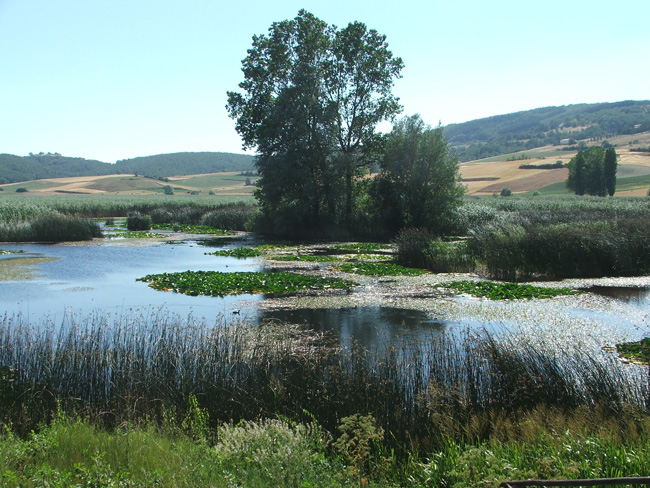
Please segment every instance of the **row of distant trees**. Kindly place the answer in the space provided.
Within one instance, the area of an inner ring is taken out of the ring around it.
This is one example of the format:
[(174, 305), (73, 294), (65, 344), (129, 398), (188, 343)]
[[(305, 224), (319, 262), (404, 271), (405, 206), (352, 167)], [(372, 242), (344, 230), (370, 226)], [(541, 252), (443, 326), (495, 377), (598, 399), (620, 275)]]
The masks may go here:
[(569, 175), (566, 186), (578, 195), (613, 196), (616, 190), (616, 177), (618, 162), (618, 157), (615, 149), (611, 147), (605, 150), (603, 147), (595, 146), (580, 152), (568, 163)]
[[(274, 23), (266, 35), (254, 36), (252, 46), (242, 64), (244, 79), (239, 85), (240, 91), (228, 93), (227, 108), (246, 147), (257, 150), (256, 165), (260, 176), (255, 194), (262, 207), (263, 215), (259, 222), (265, 232), (284, 236), (388, 234), (413, 226), (439, 230), (463, 194), (458, 159), (452, 156), (441, 128), (431, 128), (416, 115), (401, 119), (386, 137), (375, 130), (380, 121), (393, 120), (402, 109), (391, 88), (403, 68), (402, 60), (392, 55), (384, 36), (356, 21), (341, 29), (327, 24), (303, 9), (295, 19)], [(376, 167), (381, 172), (376, 178), (366, 178)]]

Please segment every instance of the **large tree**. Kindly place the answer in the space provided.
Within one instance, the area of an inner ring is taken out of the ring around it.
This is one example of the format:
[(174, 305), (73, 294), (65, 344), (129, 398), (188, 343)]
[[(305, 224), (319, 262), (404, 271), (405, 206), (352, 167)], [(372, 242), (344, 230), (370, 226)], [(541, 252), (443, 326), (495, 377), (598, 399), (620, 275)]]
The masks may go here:
[(448, 142), (444, 136), (442, 127), (433, 128), (425, 124), (418, 115), (401, 118), (386, 137), (384, 157), (381, 162), (381, 172), (375, 183), (377, 189), (374, 194), (385, 225), (392, 234), (405, 227), (426, 228), (431, 232), (441, 234), (449, 230), (454, 211), (461, 202), (464, 191), (460, 174), (460, 164), (458, 158), (450, 153)]
[(375, 129), (379, 122), (392, 118), (400, 109), (398, 99), (391, 94), (394, 80), (399, 77), (403, 65), (400, 58), (393, 57), (383, 36), (359, 22), (350, 23), (344, 30), (331, 26), (302, 9), (296, 18), (272, 24), (267, 35), (254, 36), (252, 46), (242, 64), (244, 79), (239, 85), (241, 92), (228, 92), (227, 110), (236, 121), (236, 128), (242, 137), (244, 148), (257, 149), (257, 167), (261, 176), (256, 193), (267, 217), (281, 227), (317, 228), (327, 224), (348, 224), (352, 209), (352, 192), (355, 179), (373, 162), (378, 140)]
[(569, 176), (567, 180), (567, 187), (572, 190), (578, 195), (582, 195), (586, 194), (598, 196), (605, 196), (608, 190), (608, 173), (611, 178), (611, 168), (609, 174), (605, 169), (605, 150), (599, 146), (594, 146), (579, 152), (568, 164), (569, 172)]

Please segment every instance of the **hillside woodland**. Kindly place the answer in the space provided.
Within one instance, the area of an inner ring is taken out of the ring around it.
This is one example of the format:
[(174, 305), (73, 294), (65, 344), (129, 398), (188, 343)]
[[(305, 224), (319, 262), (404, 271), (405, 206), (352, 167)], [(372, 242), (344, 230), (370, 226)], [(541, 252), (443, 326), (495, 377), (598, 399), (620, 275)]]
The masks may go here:
[(195, 174), (241, 171), (249, 171), (253, 169), (253, 157), (248, 155), (216, 152), (180, 152), (182, 153), (165, 154), (121, 160), (113, 164), (76, 157), (67, 157), (57, 153), (46, 153), (32, 154), (24, 157), (7, 154), (0, 154), (0, 184), (51, 178), (110, 175), (121, 174), (137, 174), (157, 178)]

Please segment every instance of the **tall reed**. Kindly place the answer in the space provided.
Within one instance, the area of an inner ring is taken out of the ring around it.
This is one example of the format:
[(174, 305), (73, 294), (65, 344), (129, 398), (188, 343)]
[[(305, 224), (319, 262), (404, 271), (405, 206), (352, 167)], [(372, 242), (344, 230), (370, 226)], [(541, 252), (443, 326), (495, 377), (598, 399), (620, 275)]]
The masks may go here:
[(369, 351), (356, 344), (342, 349), (325, 336), (279, 324), (254, 325), (245, 323), (208, 325), (182, 321), (156, 310), (136, 316), (111, 317), (99, 314), (84, 319), (67, 315), (62, 324), (49, 323), (36, 327), (24, 322), (21, 317), (5, 317), (0, 326), (0, 388), (2, 393), (0, 420), (23, 433), (50, 419), (58, 409), (86, 416), (108, 426), (148, 419), (162, 424), (169, 411), (184, 412), (191, 396), (196, 397), (199, 407), (207, 412), (213, 427), (223, 422), (281, 416), (299, 421), (316, 420), (332, 433), (342, 418), (356, 414), (373, 414), (387, 433), (390, 445), (403, 452), (414, 447), (427, 453), (444, 442), (443, 435), (458, 435), (474, 415), (495, 410), (507, 413), (533, 409), (550, 401), (559, 408), (591, 407), (603, 403), (614, 412), (629, 404), (647, 410), (648, 382), (632, 375), (614, 359), (594, 350), (556, 354), (527, 342), (483, 333), (436, 336), (422, 343), (399, 342)]

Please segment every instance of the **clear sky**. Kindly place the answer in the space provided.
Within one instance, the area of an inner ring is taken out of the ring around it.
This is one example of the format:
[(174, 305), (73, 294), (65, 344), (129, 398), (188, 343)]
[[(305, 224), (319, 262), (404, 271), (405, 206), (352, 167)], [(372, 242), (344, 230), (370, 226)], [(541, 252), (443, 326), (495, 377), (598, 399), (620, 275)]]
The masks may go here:
[(429, 125), (447, 124), (552, 105), (650, 99), (650, 2), (646, 0), (546, 0), (542, 1), (468, 0), (372, 0), (271, 0), (0, 0), (0, 153), (25, 155), (42, 151), (109, 162), (133, 157), (184, 151), (242, 152), (240, 139), (225, 108), (227, 90), (235, 90), (242, 79), (241, 63), (254, 35), (266, 33), (272, 22), (293, 18), (302, 7), (328, 23), (341, 27), (358, 20), (386, 35), (391, 51), (404, 60), (403, 78), (397, 81), (394, 90), (404, 106), (404, 114), (420, 114)]

